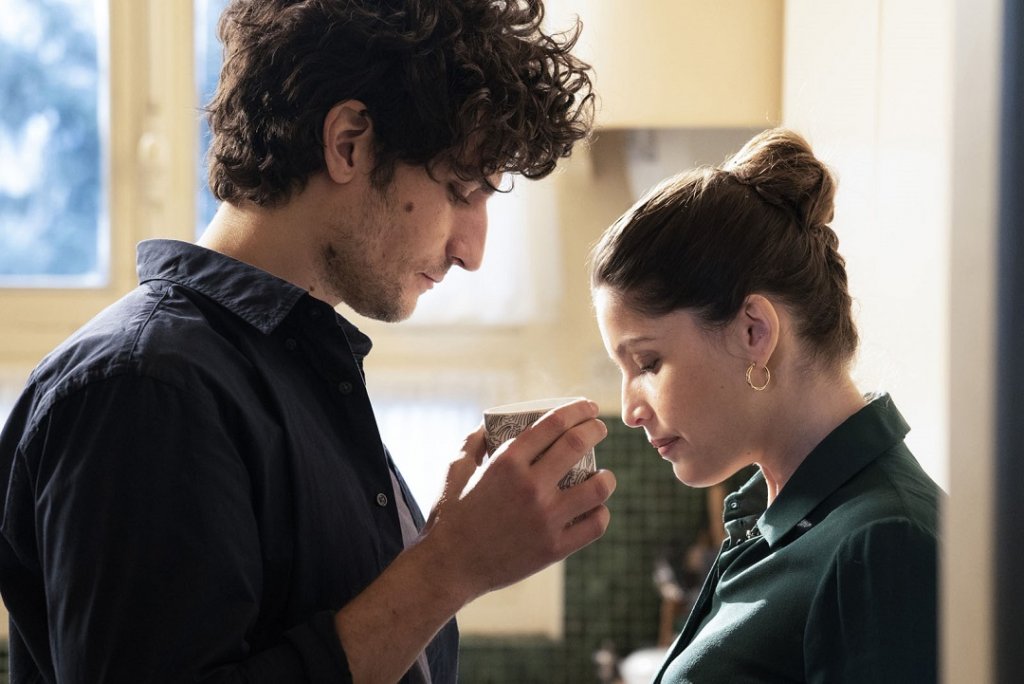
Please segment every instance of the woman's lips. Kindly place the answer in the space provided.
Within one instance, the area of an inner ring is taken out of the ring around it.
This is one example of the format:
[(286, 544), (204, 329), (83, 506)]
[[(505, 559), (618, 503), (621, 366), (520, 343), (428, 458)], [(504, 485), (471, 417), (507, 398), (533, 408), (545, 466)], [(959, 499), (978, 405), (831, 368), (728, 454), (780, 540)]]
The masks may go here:
[(650, 440), (651, 445), (657, 450), (662, 457), (664, 457), (670, 452), (672, 448), (677, 442), (679, 438), (677, 437), (671, 437), (673, 438), (656, 439)]

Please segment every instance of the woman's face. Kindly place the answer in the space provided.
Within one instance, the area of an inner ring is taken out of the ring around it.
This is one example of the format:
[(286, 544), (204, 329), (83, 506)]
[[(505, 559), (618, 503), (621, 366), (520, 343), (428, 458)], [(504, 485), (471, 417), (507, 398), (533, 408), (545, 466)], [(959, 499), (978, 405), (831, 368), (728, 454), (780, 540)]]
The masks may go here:
[(750, 442), (752, 417), (744, 409), (748, 406), (750, 390), (746, 385), (745, 372), (749, 361), (729, 351), (733, 325), (721, 330), (709, 331), (692, 311), (680, 310), (658, 317), (645, 316), (627, 307), (610, 287), (600, 287), (593, 293), (598, 320), (605, 348), (622, 373), (622, 419), (629, 427), (642, 427), (653, 447), (671, 464), (677, 479), (691, 486), (708, 486), (720, 482), (755, 459), (753, 446)]

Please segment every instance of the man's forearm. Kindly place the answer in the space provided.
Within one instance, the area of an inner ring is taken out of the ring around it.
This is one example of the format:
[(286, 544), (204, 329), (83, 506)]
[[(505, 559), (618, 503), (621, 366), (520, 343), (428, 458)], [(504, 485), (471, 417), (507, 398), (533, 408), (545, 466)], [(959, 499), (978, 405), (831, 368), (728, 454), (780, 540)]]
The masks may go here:
[(430, 541), (423, 540), (399, 555), (375, 581), (335, 615), (335, 625), (356, 684), (394, 684), (405, 674), (430, 641), (455, 613), (473, 598), (472, 593), (462, 589), (445, 565), (443, 555), (435, 552)]

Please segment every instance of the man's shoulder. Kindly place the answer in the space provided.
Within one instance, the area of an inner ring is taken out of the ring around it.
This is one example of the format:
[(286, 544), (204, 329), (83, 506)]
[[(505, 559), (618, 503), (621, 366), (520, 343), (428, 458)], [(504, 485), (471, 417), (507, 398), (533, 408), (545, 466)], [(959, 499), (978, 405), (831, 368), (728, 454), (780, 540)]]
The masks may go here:
[(144, 285), (136, 288), (92, 318), (44, 358), (30, 376), (28, 385), (42, 403), (49, 404), (89, 385), (117, 378), (135, 378), (160, 381), (186, 388), (204, 384), (196, 381), (199, 376), (225, 374), (231, 369), (232, 350), (225, 328), (231, 326), (229, 314), (217, 311), (219, 307), (180, 287), (152, 287)]

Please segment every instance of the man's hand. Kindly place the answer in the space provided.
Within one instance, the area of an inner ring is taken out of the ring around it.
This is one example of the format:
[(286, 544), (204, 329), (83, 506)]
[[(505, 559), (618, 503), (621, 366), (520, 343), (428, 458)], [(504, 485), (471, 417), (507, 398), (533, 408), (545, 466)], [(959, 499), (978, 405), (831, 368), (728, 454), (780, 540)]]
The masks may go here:
[(443, 494), (430, 516), (422, 543), (435, 545), (443, 552), (445, 575), (470, 600), (489, 591), (514, 583), (565, 557), (602, 536), (609, 522), (609, 513), (604, 503), (616, 487), (612, 472), (600, 470), (586, 481), (563, 491), (556, 484), (585, 453), (607, 436), (607, 429), (597, 417), (598, 407), (592, 402), (580, 400), (551, 411), (513, 440), (507, 442), (485, 463), (483, 428), (467, 436), (460, 458), (451, 464)]
[(586, 481), (563, 491), (558, 482), (587, 451), (607, 436), (607, 429), (597, 417), (597, 405), (582, 400), (554, 409), (483, 463), (484, 444), (482, 427), (467, 437), (461, 457), (451, 464), (443, 494), (418, 541), (398, 556), (379, 578), (336, 614), (335, 622), (355, 683), (383, 684), (398, 681), (437, 632), (463, 605), (483, 594), (523, 579), (601, 537), (609, 522), (609, 512), (604, 504), (615, 488), (615, 478), (610, 471), (599, 470)]

